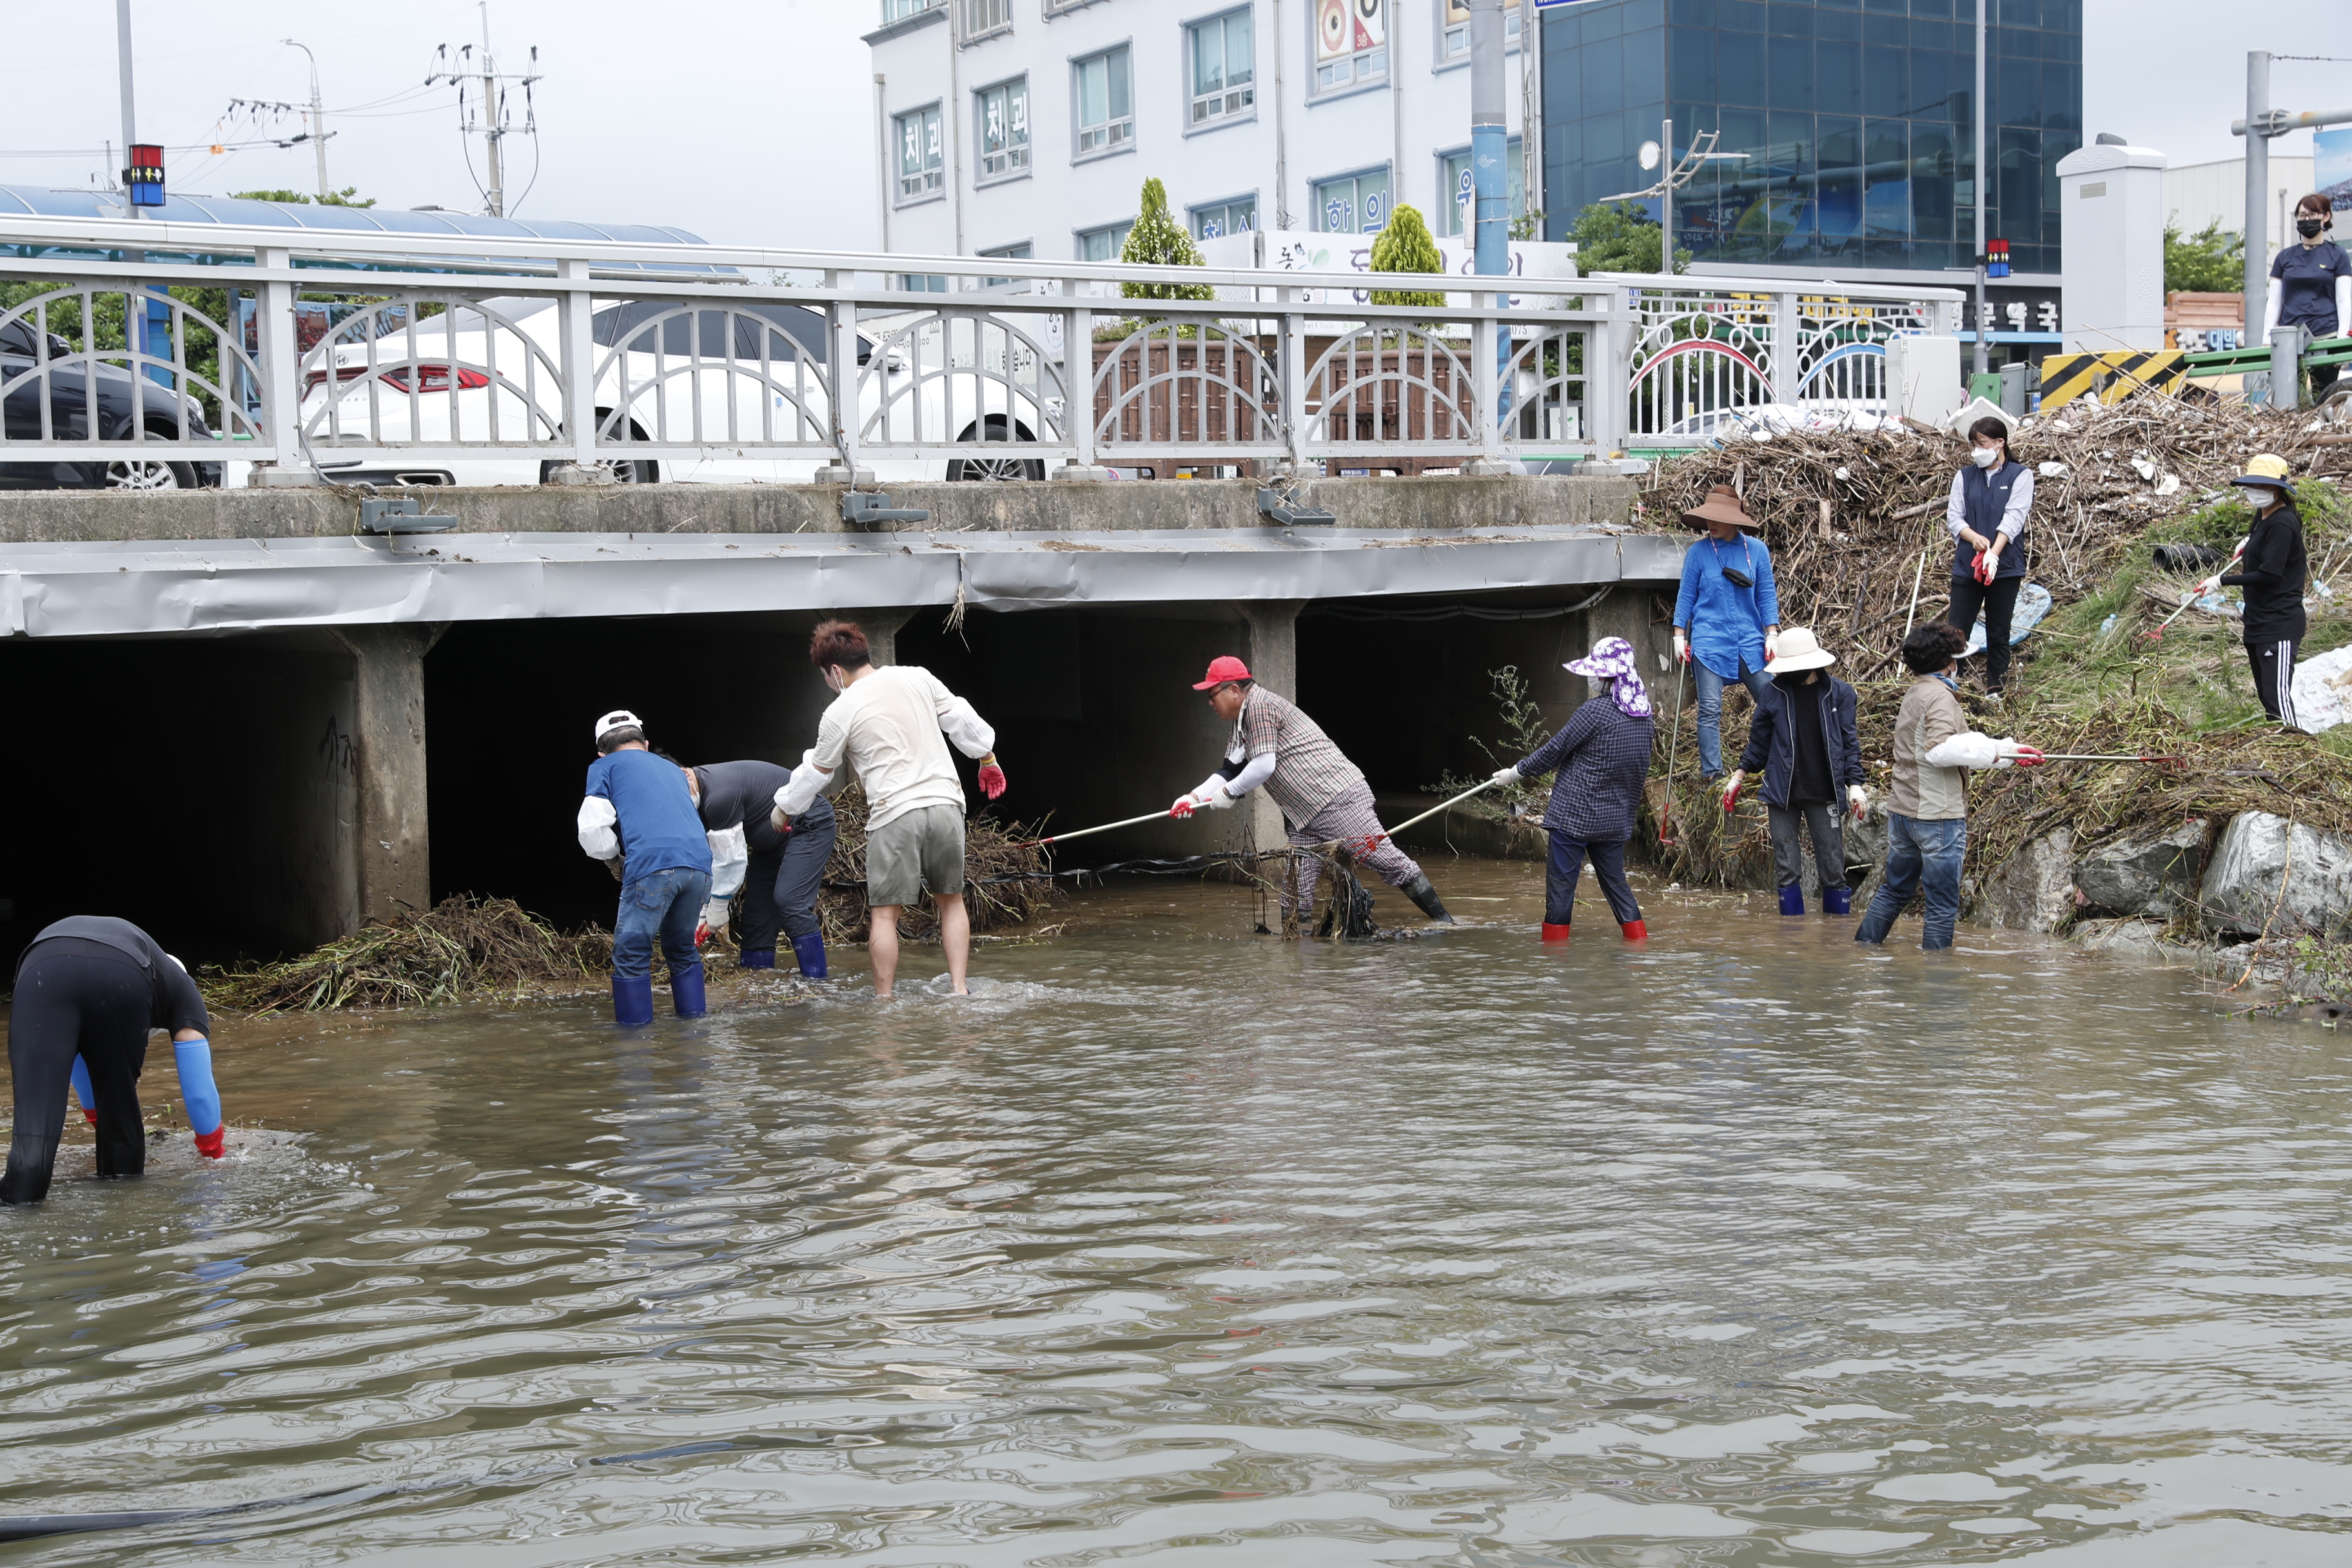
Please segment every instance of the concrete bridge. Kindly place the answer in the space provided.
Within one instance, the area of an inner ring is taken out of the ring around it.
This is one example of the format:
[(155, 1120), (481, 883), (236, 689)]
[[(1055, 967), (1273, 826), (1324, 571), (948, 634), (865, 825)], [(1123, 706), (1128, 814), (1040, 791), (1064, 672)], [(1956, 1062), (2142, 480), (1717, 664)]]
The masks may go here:
[[(594, 486), (415, 491), (447, 531), (373, 537), (360, 531), (361, 491), (321, 488), (0, 494), (0, 640), (19, 745), (9, 785), (17, 833), (0, 917), (18, 942), (56, 915), (91, 907), (124, 912), (203, 958), (298, 950), (454, 891), (509, 895), (559, 920), (610, 919), (610, 885), (582, 863), (569, 829), (595, 712), (623, 705), (646, 715), (656, 744), (687, 761), (798, 756), (829, 696), (804, 661), (806, 632), (825, 613), (860, 618), (884, 660), (927, 664), (1000, 726), (1013, 819), (1074, 826), (1162, 805), (1214, 766), (1223, 731), (1190, 684), (1215, 653), (1240, 653), (1273, 689), (1297, 694), (1387, 793), (1492, 768), (1471, 737), (1499, 733), (1488, 671), (1517, 665), (1555, 719), (1588, 693), (1559, 667), (1604, 634), (1628, 637), (1663, 673), (1668, 641), (1659, 603), (1677, 574), (1683, 540), (1632, 529), (1633, 482), (1612, 477), (1452, 477), (1312, 480), (1297, 498), (1335, 516), (1330, 527), (1266, 527), (1253, 481), (899, 485), (893, 501), (931, 512), (919, 525), (845, 525), (838, 486)], [(1280, 823), (1265, 807), (1089, 842), (1096, 860), (1276, 845)]]

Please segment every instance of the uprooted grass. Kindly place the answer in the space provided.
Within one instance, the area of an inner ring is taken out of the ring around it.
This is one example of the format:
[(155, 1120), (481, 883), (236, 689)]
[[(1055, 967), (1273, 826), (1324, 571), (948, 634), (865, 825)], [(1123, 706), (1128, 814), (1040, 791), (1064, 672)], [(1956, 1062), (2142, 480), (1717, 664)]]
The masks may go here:
[(610, 969), (611, 934), (596, 928), (565, 935), (508, 900), (453, 896), (431, 910), (405, 911), (294, 959), (205, 976), (201, 983), (208, 1003), (253, 1016), (360, 1007), (407, 1007), (447, 1004), (495, 994), (520, 994), (594, 984)]
[[(1048, 908), (1057, 894), (1044, 851), (1025, 843), (1038, 835), (1035, 829), (1005, 825), (983, 816), (967, 822), (965, 854), (965, 904), (975, 933), (1025, 924)], [(867, 805), (859, 785), (852, 784), (835, 802), (838, 838), (826, 868), (819, 905), (820, 926), (829, 945), (866, 941), (870, 922), (865, 897)], [(938, 912), (928, 890), (917, 904), (903, 909), (898, 926), (903, 941), (934, 941), (939, 935)]]

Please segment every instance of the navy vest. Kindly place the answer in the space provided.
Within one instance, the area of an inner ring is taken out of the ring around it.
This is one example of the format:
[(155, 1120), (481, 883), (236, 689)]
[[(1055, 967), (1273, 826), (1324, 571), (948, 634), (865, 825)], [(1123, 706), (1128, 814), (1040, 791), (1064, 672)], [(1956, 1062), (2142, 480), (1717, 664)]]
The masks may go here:
[[(1971, 463), (1961, 472), (1963, 516), (1968, 527), (1987, 540), (1994, 537), (2003, 518), (2015, 481), (2027, 471), (2021, 463), (2006, 462), (1997, 469), (1984, 469)], [(1996, 574), (1998, 578), (2022, 577), (2026, 573), (2021, 533), (2002, 548)], [(1959, 579), (1972, 576), (1978, 552), (1964, 540), (1957, 539), (1953, 576)]]

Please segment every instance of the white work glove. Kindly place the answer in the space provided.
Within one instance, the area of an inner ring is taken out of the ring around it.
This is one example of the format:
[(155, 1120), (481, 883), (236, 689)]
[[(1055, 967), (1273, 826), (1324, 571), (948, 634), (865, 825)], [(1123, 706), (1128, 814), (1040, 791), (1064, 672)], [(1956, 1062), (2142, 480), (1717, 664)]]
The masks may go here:
[(1737, 800), (1744, 783), (1745, 775), (1743, 770), (1735, 769), (1728, 776), (1722, 800), (1723, 809), (1727, 814), (1735, 811)]
[(1858, 821), (1864, 820), (1867, 814), (1867, 795), (1864, 785), (1850, 785), (1846, 793), (1849, 808), (1853, 818)]
[(1675, 659), (1682, 663), (1689, 663), (1691, 656), (1687, 637), (1681, 628), (1676, 628), (1674, 634), (1674, 647)]
[(1490, 784), (1494, 785), (1506, 785), (1523, 782), (1523, 777), (1517, 765), (1513, 764), (1498, 770), (1491, 776)]
[(2004, 739), (1995, 742), (2000, 754), (1995, 767), (2032, 766), (2040, 764), (2043, 760), (2043, 754), (2037, 749), (2011, 739)]
[(1777, 658), (1777, 652), (1780, 639), (1778, 630), (1767, 632), (1765, 638), (1766, 659), (1768, 664)]
[(1187, 818), (1199, 809), (1228, 809), (1234, 804), (1226, 781), (1221, 774), (1213, 774), (1192, 793), (1179, 798), (1171, 810), (1171, 815), (1179, 819)]
[(2202, 580), (2192, 592), (2190, 598), (2201, 597), (2218, 593), (2221, 586), (2221, 574), (2216, 573)]
[(730, 917), (730, 900), (711, 897), (705, 902), (699, 923), (705, 932), (715, 932), (722, 931), (727, 927)]

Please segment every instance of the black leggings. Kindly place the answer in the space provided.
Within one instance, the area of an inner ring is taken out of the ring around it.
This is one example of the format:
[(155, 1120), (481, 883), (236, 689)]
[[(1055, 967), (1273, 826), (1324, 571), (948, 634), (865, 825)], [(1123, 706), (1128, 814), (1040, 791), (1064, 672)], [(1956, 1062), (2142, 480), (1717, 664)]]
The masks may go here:
[(35, 953), (17, 977), (10, 1025), (9, 1054), (14, 1081), (14, 1128), (5, 1174), (0, 1176), (0, 1203), (26, 1204), (42, 1201), (47, 1194), (67, 1108), (72, 1067), (78, 1054), (85, 1059), (97, 1103), (97, 1172), (103, 1177), (143, 1174), (146, 1147), (136, 1085), (146, 1056), (152, 1002), (148, 977), (136, 964), (79, 952)]
[(2011, 617), (2025, 577), (2021, 575), (1997, 578), (1990, 587), (1969, 576), (1957, 576), (1951, 579), (1949, 622), (1965, 635), (1971, 631), (1980, 610), (1986, 622), (1985, 669), (1987, 691), (1997, 694), (2001, 691), (2011, 660)]

